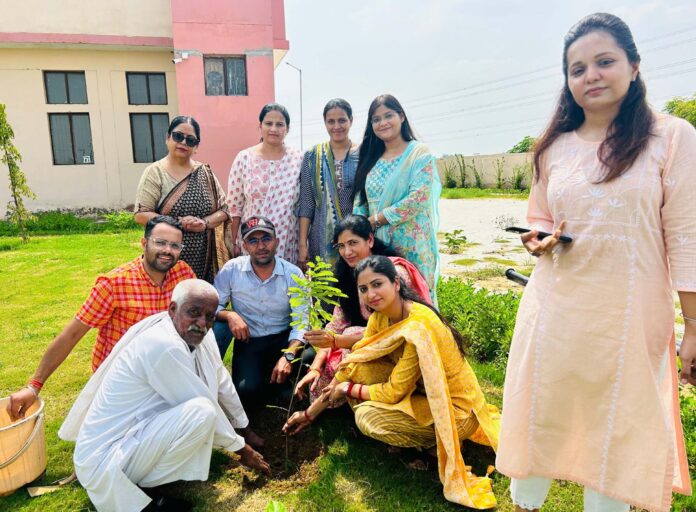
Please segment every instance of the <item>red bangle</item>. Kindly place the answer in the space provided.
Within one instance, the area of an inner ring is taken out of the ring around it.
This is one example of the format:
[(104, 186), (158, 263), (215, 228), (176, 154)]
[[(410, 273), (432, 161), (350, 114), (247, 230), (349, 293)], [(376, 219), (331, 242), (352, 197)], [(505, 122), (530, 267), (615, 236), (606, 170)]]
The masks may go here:
[(352, 382), (350, 382), (347, 389), (346, 396), (352, 398), (351, 393), (352, 389), (354, 385), (354, 383)]
[(306, 409), (305, 411), (304, 409), (303, 413), (304, 417), (309, 423), (313, 422), (313, 418), (310, 417)]
[(44, 384), (40, 381), (35, 379), (31, 379), (29, 383), (32, 387), (36, 388), (37, 391), (40, 391), (42, 389), (43, 385)]
[(358, 397), (356, 397), (360, 400), (362, 400), (362, 392), (363, 384), (358, 385), (360, 386), (358, 390)]

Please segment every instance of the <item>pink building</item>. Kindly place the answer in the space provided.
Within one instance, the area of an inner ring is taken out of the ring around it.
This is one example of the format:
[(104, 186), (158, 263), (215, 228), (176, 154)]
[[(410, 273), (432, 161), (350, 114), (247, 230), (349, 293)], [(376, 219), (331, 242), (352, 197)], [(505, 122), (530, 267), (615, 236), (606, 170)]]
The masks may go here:
[[(145, 166), (167, 153), (164, 144), (168, 122), (178, 114), (192, 115), (200, 122), (202, 141), (196, 159), (209, 163), (224, 184), (237, 151), (258, 142), (258, 113), (264, 104), (274, 99), (274, 70), (287, 52), (283, 0), (123, 0), (116, 2), (109, 0), (62, 0), (58, 5), (36, 0), (13, 2), (0, 19), (0, 103), (4, 103), (15, 134), (15, 143), (24, 157), (23, 168), (37, 197), (30, 208), (122, 207), (133, 203), (136, 185)], [(8, 199), (5, 172), (0, 175), (0, 214)]]

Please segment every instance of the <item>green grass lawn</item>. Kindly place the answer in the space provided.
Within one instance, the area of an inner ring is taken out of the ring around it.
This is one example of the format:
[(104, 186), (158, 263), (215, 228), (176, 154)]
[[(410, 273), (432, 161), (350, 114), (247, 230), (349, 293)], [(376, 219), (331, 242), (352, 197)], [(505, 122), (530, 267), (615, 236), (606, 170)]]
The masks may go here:
[(479, 199), (483, 198), (506, 199), (517, 199), (524, 200), (528, 199), (529, 191), (527, 190), (522, 191), (510, 189), (491, 189), (469, 188), (443, 188), (441, 194), (441, 198), (446, 199)]
[[(265, 478), (241, 468), (236, 461), (219, 452), (214, 453), (209, 481), (174, 486), (171, 493), (191, 498), (199, 511), (220, 510), (256, 511), (265, 509), (270, 500), (278, 500), (291, 511), (445, 511), (464, 510), (444, 500), (436, 470), (420, 471), (407, 467), (414, 454), (389, 455), (383, 444), (365, 438), (358, 433), (348, 411), (327, 413), (307, 432), (289, 441), (292, 466), (288, 471), (280, 470), (285, 439), (278, 433), (285, 417), (281, 411), (267, 409), (254, 426), (267, 433), (278, 432), (277, 437), (266, 436), (276, 474), (273, 478)], [(125, 233), (36, 237), (26, 246), (0, 241), (0, 336), (3, 346), (0, 356), (0, 394), (5, 396), (26, 383), (50, 340), (75, 313), (86, 296), (97, 275), (140, 254), (139, 230)], [(46, 384), (41, 396), (46, 400), (48, 468), (40, 483), (47, 484), (72, 472), (72, 444), (58, 440), (57, 431), (72, 402), (90, 375), (91, 350), (96, 333), (92, 331), (78, 345), (72, 354)], [(84, 490), (74, 483), (58, 492), (31, 499), (23, 489), (6, 498), (0, 498), (0, 510), (53, 512), (93, 510)], [(546, 510), (557, 512), (574, 512), (582, 510), (582, 490), (574, 484), (556, 483), (552, 489)], [(491, 402), (500, 405), (502, 397), (503, 372), (495, 365), (472, 363)], [(464, 453), (465, 460), (480, 472), (494, 462), (492, 451), (469, 444)], [(507, 490), (509, 480), (495, 472), (493, 478), (500, 511), (512, 511)]]

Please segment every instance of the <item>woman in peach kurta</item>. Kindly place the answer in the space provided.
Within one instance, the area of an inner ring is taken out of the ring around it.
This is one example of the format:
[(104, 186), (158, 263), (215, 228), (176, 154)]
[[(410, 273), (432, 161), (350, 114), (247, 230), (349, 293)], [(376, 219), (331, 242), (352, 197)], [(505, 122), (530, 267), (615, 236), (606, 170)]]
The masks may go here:
[[(527, 249), (540, 257), (520, 303), (504, 388), (503, 415), (497, 470), (513, 478), (512, 494), (519, 511), (539, 508), (542, 503), (515, 499), (516, 487), (540, 477), (570, 480), (586, 486), (586, 511), (589, 491), (603, 504), (601, 510), (628, 510), (628, 504), (654, 511), (668, 511), (673, 490), (689, 494), (691, 488), (679, 415), (674, 332), (674, 309), (672, 287), (680, 292), (684, 316), (696, 317), (696, 274), (696, 131), (682, 120), (646, 110), (648, 129), (643, 149), (620, 175), (606, 181), (607, 167), (598, 158), (604, 137), (597, 137), (589, 125), (614, 102), (636, 95), (636, 89), (642, 88), (636, 60), (628, 53), (628, 77), (610, 68), (621, 65), (621, 48), (611, 30), (593, 31), (579, 25), (568, 36), (581, 34), (566, 44), (569, 90), (586, 115), (577, 128), (559, 134), (544, 148), (557, 117), (541, 141), (537, 179), (530, 194), (528, 220), (533, 229), (560, 234), (559, 224), (574, 241), (567, 245), (537, 240), (534, 233), (522, 237)], [(688, 321), (682, 348), (682, 361), (691, 367), (696, 330)], [(614, 95), (625, 79), (626, 96)], [(574, 78), (577, 63), (583, 66)]]

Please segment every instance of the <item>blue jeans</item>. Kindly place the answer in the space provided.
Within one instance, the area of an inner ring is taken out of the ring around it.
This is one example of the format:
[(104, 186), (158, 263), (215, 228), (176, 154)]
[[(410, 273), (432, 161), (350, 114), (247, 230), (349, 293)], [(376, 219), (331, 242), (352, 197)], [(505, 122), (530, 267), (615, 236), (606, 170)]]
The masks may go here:
[[(302, 365), (301, 375), (305, 372), (304, 364), (310, 365), (315, 355), (314, 349), (308, 345), (305, 349), (301, 361), (293, 362), (291, 375), (284, 384), (270, 384), (270, 380), (273, 369), (289, 343), (288, 337), (290, 329), (278, 333), (249, 339), (246, 343), (242, 342), (235, 342), (233, 346), (232, 367), (232, 380), (244, 406), (253, 405), (263, 405), (269, 399), (289, 400), (293, 390), (292, 385), (298, 370), (297, 365)], [(226, 322), (216, 321), (213, 328), (220, 351), (223, 356), (232, 341), (232, 334)]]

